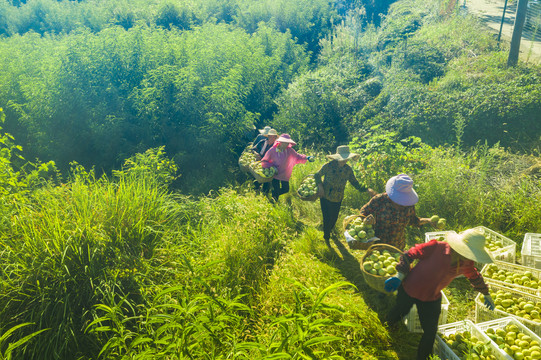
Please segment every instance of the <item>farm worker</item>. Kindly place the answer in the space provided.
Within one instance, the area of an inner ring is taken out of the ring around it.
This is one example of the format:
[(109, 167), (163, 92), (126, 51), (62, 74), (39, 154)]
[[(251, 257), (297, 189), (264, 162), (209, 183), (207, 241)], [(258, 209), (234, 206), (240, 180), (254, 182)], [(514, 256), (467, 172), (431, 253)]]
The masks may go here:
[[(474, 262), (483, 263), (489, 263), (493, 262), (491, 254), (485, 247), (485, 236), (473, 229), (469, 229), (460, 234), (453, 234), (448, 236), (447, 241), (432, 240), (425, 243), (416, 245), (402, 255), (399, 262), (396, 266), (397, 274), (385, 281), (385, 291), (390, 292), (397, 290), (396, 304), (390, 311), (386, 320), (390, 326), (400, 321), (402, 317), (408, 314), (412, 306), (416, 303), (421, 326), (424, 332), (418, 347), (417, 360), (423, 360), (428, 359), (433, 347), (441, 308), (441, 290), (447, 286), (452, 280), (460, 275), (464, 275), (470, 282), (474, 289), (484, 295), (484, 303), (489, 309), (494, 310), (494, 302), (489, 294), (489, 290), (482, 276), (474, 266)], [(420, 261), (410, 270), (410, 264), (416, 259)]]
[(253, 144), (254, 146), (262, 140), (263, 140), (267, 137), (269, 132), (272, 128), (270, 126), (266, 126), (262, 129), (258, 129), (259, 133), (256, 137), (252, 142), (252, 146)]
[(277, 138), (278, 138), (278, 134), (276, 130), (274, 129), (270, 129), (256, 144), (254, 141), (254, 147), (253, 145), (252, 150), (256, 155), (257, 160), (261, 160), (261, 159), (272, 146)]
[(314, 161), (314, 157), (298, 154), (292, 147), (297, 144), (291, 139), (290, 134), (281, 134), (276, 140), (271, 149), (267, 151), (267, 152), (261, 161), (263, 168), (275, 167), (277, 171), (272, 181), (273, 190), (272, 191), (272, 197), (276, 202), (281, 194), (289, 193), (289, 180), (292, 174), (293, 169), (296, 164), (303, 164), (307, 161)]
[(330, 161), (322, 166), (320, 170), (313, 175), (319, 188), (319, 192), (323, 194), (320, 199), (320, 203), (323, 221), (323, 234), (326, 244), (330, 246), (330, 234), (337, 221), (347, 182), (349, 181), (354, 188), (361, 192), (367, 192), (373, 197), (376, 193), (372, 189), (361, 186), (356, 178), (352, 168), (346, 163), (350, 160), (355, 161), (359, 158), (358, 154), (352, 153), (347, 145), (342, 145), (337, 147), (335, 154), (327, 155), (327, 157)]
[[(255, 145), (251, 149), (255, 154), (257, 160), (261, 160), (266, 153), (272, 146), (278, 137), (278, 132), (274, 129), (269, 129), (266, 132), (264, 128), (263, 137), (259, 142), (253, 144)], [(270, 183), (263, 183), (262, 189), (264, 193), (268, 193), (270, 189)], [(257, 192), (260, 189), (261, 185), (256, 179), (254, 182), (254, 187)]]
[(386, 184), (386, 192), (374, 196), (360, 209), (360, 215), (365, 217), (365, 223), (374, 225), (375, 236), (379, 238), (383, 244), (384, 243), (394, 246), (401, 250), (405, 249), (405, 228), (409, 225), (419, 227), (427, 223), (431, 223), (430, 218), (421, 218), (417, 217), (414, 206), (418, 201), (418, 196), (413, 187), (413, 181), (407, 174), (400, 174), (389, 179)]

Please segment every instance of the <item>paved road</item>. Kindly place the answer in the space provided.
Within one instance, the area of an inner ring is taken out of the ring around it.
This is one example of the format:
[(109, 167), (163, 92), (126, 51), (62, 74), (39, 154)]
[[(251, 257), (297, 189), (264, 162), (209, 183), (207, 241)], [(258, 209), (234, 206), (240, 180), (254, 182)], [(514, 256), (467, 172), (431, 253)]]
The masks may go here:
[[(467, 12), (476, 16), (492, 31), (496, 34), (499, 34), (505, 1), (506, 0), (459, 0), (464, 1), (465, 9)], [(528, 62), (541, 63), (541, 25), (536, 35), (534, 28), (528, 25), (523, 33), (520, 50), (521, 52), (521, 59)], [(501, 39), (509, 44), (512, 34), (517, 2), (517, 0), (513, 1), (509, 0), (507, 6), (502, 31)], [(528, 16), (533, 19), (537, 18), (541, 9), (541, 0), (529, 0), (529, 12)]]

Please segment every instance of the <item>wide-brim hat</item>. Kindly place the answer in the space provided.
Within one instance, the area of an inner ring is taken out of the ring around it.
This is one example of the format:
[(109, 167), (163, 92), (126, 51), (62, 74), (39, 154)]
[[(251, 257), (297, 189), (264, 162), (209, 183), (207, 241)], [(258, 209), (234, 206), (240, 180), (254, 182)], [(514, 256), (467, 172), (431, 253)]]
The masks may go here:
[(275, 141), (275, 142), (280, 143), (289, 143), (293, 145), (296, 145), (296, 141), (295, 143), (291, 138), (289, 134), (281, 134)]
[(404, 174), (400, 174), (389, 179), (386, 184), (386, 192), (390, 199), (397, 204), (404, 206), (411, 206), (416, 204), (419, 199), (417, 194), (413, 188), (413, 181), (408, 175)]
[(447, 241), (452, 249), (464, 257), (479, 263), (492, 263), (493, 259), (491, 253), (485, 247), (486, 238), (483, 234), (473, 229), (469, 229), (459, 234), (452, 233), (447, 236)]
[(279, 136), (279, 135), (275, 129), (270, 129), (267, 134), (267, 136)]
[(326, 157), (331, 160), (348, 160), (352, 159), (356, 160), (361, 156), (358, 154), (350, 152), (349, 146), (345, 145), (340, 145), (342, 146), (338, 146), (335, 154), (327, 155)]
[(261, 135), (267, 136), (269, 132), (271, 129), (271, 127), (270, 126), (266, 126), (262, 129), (260, 129), (258, 130)]

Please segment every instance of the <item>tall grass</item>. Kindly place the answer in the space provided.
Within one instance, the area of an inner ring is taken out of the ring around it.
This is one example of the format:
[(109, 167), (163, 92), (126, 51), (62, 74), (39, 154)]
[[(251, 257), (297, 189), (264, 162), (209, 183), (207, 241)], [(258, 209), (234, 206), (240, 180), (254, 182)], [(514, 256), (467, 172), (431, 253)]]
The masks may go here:
[(541, 232), (541, 211), (539, 204), (541, 197), (541, 189), (537, 176), (528, 175), (525, 170), (537, 161), (534, 157), (511, 154), (498, 147), (478, 146), (467, 153), (459, 152), (452, 148), (447, 150), (439, 149), (434, 150), (429, 160), (427, 168), (420, 172), (415, 179), (420, 197), (417, 208), (420, 213), (429, 214), (436, 214), (447, 218), (449, 227), (458, 230), (479, 225), (483, 225), (506, 235), (516, 241), (520, 247), (525, 232)]
[(141, 273), (163, 235), (164, 229), (173, 218), (167, 210), (171, 200), (151, 176), (122, 176), (115, 182), (104, 179), (97, 180), (90, 174), (80, 172), (69, 184), (57, 187), (51, 186), (35, 191), (27, 201), (18, 203), (17, 215), (13, 216), (9, 230), (3, 233), (0, 242), (4, 251), (1, 260), (0, 328), (4, 331), (12, 326), (23, 323), (33, 323), (25, 328), (29, 333), (48, 328), (24, 348), (23, 356), (35, 359), (70, 358), (95, 354), (102, 347), (91, 337), (82, 335), (86, 324), (94, 319), (94, 305), (122, 296), (135, 304), (143, 301), (140, 289)]

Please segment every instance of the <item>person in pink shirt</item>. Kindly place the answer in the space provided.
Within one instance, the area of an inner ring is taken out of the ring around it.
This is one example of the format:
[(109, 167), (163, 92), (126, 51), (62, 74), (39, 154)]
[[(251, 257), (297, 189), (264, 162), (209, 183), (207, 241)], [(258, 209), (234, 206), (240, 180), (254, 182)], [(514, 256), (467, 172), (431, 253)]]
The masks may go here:
[(261, 162), (263, 168), (275, 167), (277, 171), (272, 181), (273, 190), (272, 191), (272, 197), (276, 202), (281, 194), (289, 193), (289, 182), (293, 169), (296, 164), (303, 164), (307, 161), (314, 161), (313, 157), (297, 153), (292, 147), (297, 144), (291, 139), (290, 134), (283, 134), (276, 139), (272, 148), (267, 151)]
[[(452, 280), (460, 275), (464, 275), (470, 282), (474, 289), (484, 295), (484, 303), (489, 309), (494, 310), (495, 306), (483, 277), (474, 266), (474, 262), (483, 263), (489, 263), (493, 262), (490, 252), (485, 249), (485, 236), (475, 230), (471, 229), (459, 234), (449, 235), (446, 241), (432, 240), (428, 242), (416, 245), (402, 255), (396, 269), (398, 273), (385, 281), (385, 291), (390, 292), (397, 290), (396, 304), (390, 311), (387, 317), (387, 324), (393, 325), (399, 322), (403, 316), (408, 314), (414, 303), (417, 307), (419, 319), (423, 332), (417, 351), (417, 360), (424, 360), (429, 359), (433, 346), (438, 327), (439, 318), (441, 310), (441, 290), (449, 285)], [(418, 263), (411, 268), (411, 264), (417, 259)]]

